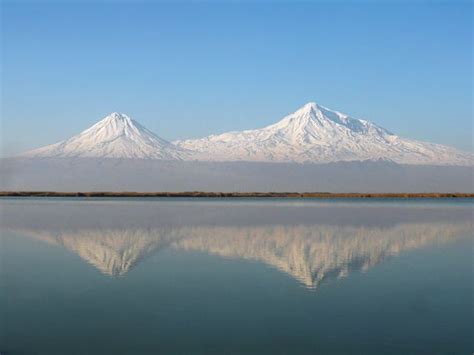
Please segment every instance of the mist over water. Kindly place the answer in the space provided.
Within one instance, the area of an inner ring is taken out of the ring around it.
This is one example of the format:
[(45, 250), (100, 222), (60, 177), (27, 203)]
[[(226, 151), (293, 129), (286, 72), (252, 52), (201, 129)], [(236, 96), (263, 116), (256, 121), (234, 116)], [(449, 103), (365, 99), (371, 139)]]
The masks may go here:
[(68, 159), (45, 159), (4, 159), (0, 161), (0, 189), (10, 191), (20, 190), (27, 191), (136, 191), (140, 192), (161, 191), (173, 192), (182, 191), (249, 192), (364, 192), (474, 192), (473, 167), (402, 165), (387, 161), (360, 161), (323, 164), (273, 163), (249, 162), (211, 162), (148, 160), (140, 159), (94, 159), (90, 158)]

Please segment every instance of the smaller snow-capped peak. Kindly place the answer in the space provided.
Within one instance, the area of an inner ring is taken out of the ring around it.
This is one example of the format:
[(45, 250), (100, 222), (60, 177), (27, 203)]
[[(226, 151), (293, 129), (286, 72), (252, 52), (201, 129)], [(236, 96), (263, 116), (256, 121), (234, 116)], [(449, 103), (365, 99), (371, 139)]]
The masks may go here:
[(88, 130), (104, 128), (106, 128), (110, 130), (114, 130), (119, 132), (124, 130), (138, 128), (136, 127), (141, 125), (139, 123), (131, 119), (128, 115), (121, 113), (115, 112), (110, 114), (89, 128)]
[(116, 112), (114, 112), (104, 118), (80, 134), (83, 136), (91, 136), (96, 140), (107, 141), (115, 139), (120, 136), (139, 142), (151, 142), (158, 141), (162, 144), (170, 144), (170, 143), (154, 134), (136, 121), (135, 121), (125, 114)]
[(34, 158), (46, 157), (103, 158), (128, 158), (151, 159), (180, 160), (187, 156), (188, 152), (184, 149), (177, 147), (171, 143), (161, 138), (125, 114), (114, 112), (104, 118), (89, 128), (78, 134), (64, 141), (24, 153), (20, 156)]
[(105, 125), (111, 125), (120, 127), (120, 126), (124, 127), (125, 126), (133, 126), (135, 123), (130, 117), (125, 114), (117, 112), (113, 112), (97, 123), (101, 123), (101, 122)]
[(110, 130), (123, 131), (130, 129), (135, 129), (142, 126), (140, 124), (132, 119), (127, 115), (122, 113), (114, 112), (95, 124), (95, 126), (108, 127)]
[(117, 112), (116, 112), (111, 113), (111, 114), (104, 118), (104, 120), (110, 119), (119, 120), (125, 121), (125, 120), (129, 121), (131, 120), (130, 117), (125, 114)]
[(124, 122), (125, 121), (130, 122), (131, 120), (131, 118), (125, 114), (124, 113), (114, 112), (104, 118), (102, 121), (120, 121)]

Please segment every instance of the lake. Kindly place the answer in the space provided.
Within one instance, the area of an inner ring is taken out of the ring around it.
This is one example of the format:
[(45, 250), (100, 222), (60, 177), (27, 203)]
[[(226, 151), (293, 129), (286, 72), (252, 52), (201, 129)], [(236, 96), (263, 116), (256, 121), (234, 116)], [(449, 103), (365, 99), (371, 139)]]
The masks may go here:
[(130, 198), (126, 199), (4, 198), (0, 200), (1, 215), (0, 274), (0, 350), (1, 354), (297, 354), (468, 354), (473, 353), (473, 200), (354, 200)]

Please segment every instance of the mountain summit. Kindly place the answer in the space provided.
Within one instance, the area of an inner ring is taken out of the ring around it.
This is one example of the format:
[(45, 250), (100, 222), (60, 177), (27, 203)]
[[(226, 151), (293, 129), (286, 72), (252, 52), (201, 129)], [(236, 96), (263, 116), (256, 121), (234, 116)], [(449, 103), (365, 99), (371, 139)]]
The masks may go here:
[(306, 104), (296, 111), (284, 117), (278, 122), (261, 129), (229, 132), (218, 135), (213, 135), (200, 139), (183, 140), (172, 142), (181, 147), (196, 152), (195, 157), (200, 160), (229, 161), (257, 161), (280, 162), (325, 163), (338, 161), (375, 160), (383, 159), (403, 164), (464, 165), (472, 165), (472, 155), (446, 146), (402, 138), (379, 126), (369, 121), (353, 118), (345, 114), (330, 109), (313, 102)]
[(180, 160), (186, 155), (186, 151), (159, 137), (126, 115), (121, 113), (114, 112), (97, 123), (79, 134), (67, 140), (41, 148), (24, 153), (22, 156), (35, 158), (42, 157), (67, 157), (71, 158), (75, 157), (106, 158), (132, 158), (147, 159)]

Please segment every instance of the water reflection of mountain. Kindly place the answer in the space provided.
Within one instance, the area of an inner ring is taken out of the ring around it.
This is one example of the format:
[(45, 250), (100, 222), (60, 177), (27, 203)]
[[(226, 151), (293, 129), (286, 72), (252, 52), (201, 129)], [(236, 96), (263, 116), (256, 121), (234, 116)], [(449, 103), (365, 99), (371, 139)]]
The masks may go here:
[(63, 228), (54, 230), (22, 228), (15, 229), (19, 232), (65, 248), (72, 251), (104, 273), (110, 275), (122, 275), (153, 253), (163, 248), (169, 247), (182, 250), (197, 251), (228, 258), (259, 261), (276, 268), (290, 275), (308, 287), (316, 287), (323, 281), (330, 278), (343, 277), (355, 270), (365, 270), (379, 263), (386, 258), (410, 250), (450, 242), (472, 231), (471, 222), (455, 223), (431, 223), (405, 223), (388, 227), (344, 226), (324, 225), (320, 224), (239, 226), (184, 226), (144, 228), (88, 228), (71, 229)]
[(169, 245), (167, 241), (168, 234), (164, 236), (165, 230), (150, 230), (140, 229), (122, 230), (106, 229), (100, 230), (86, 229), (71, 231), (64, 230), (55, 232), (24, 230), (19, 230), (19, 232), (52, 244), (61, 246), (75, 253), (98, 269), (103, 273), (113, 276), (119, 276), (125, 274), (138, 263), (149, 255), (163, 247)]
[(360, 269), (365, 270), (378, 263), (388, 256), (396, 255), (403, 251), (419, 248), (432, 244), (446, 243), (468, 231), (468, 225), (426, 224), (412, 224), (410, 225), (400, 225), (389, 229), (358, 227), (340, 227), (319, 225), (311, 226), (284, 226), (241, 228), (220, 228), (192, 230), (188, 238), (183, 238), (176, 243), (177, 247), (189, 250), (197, 250), (226, 257), (257, 260), (263, 262), (289, 274), (309, 287), (318, 286), (323, 280), (333, 277), (344, 277), (354, 270)]

